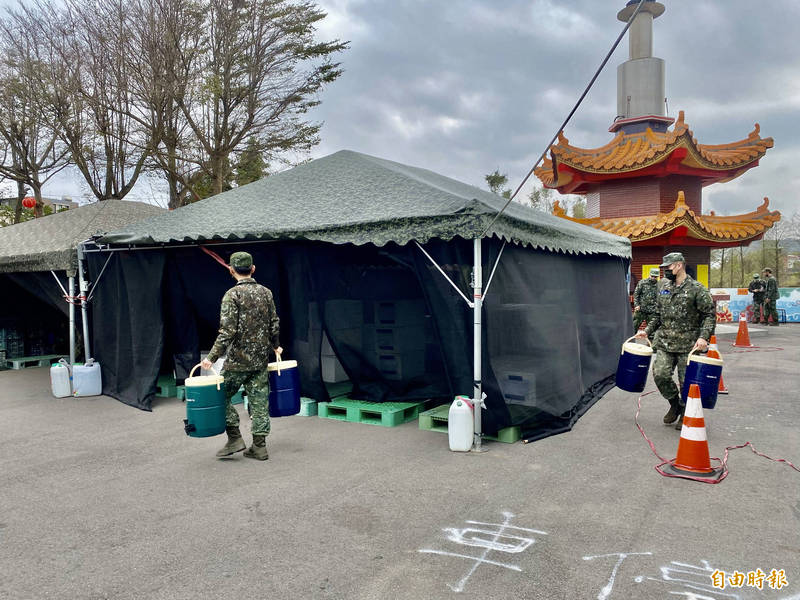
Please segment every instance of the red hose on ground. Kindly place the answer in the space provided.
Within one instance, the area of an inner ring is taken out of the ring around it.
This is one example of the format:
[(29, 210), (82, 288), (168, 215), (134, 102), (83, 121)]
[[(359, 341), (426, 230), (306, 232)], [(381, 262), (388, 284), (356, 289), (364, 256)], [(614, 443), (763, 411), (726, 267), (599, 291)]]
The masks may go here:
[(775, 462), (780, 462), (786, 464), (796, 471), (800, 472), (800, 469), (790, 462), (781, 458), (773, 458), (756, 450), (750, 441), (740, 445), (726, 447), (724, 453), (723, 459), (711, 457), (711, 461), (717, 461), (720, 465), (722, 469), (722, 473), (719, 478), (714, 479), (708, 478), (696, 477), (665, 472), (662, 467), (670, 462), (658, 454), (653, 443), (649, 439), (637, 420), (641, 409), (641, 402), (643, 397), (655, 392), (655, 391), (639, 394), (637, 410), (635, 414), (635, 422), (636, 426), (656, 457), (663, 462), (654, 467), (657, 472), (666, 477), (681, 478), (713, 484), (723, 481), (727, 476), (729, 471), (727, 467), (727, 462), (730, 450), (748, 447), (757, 455)]

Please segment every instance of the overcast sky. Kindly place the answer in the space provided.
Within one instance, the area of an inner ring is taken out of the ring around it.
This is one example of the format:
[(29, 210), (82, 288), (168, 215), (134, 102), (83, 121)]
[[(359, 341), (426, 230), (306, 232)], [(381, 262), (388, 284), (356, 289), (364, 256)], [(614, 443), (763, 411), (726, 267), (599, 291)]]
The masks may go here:
[[(623, 26), (615, 17), (626, 0), (426, 0), (317, 0), (328, 16), (320, 25), (320, 38), (350, 40), (350, 49), (339, 56), (346, 73), (324, 91), (312, 117), (323, 121), (322, 142), (312, 153), (313, 158), (349, 149), (425, 168), (485, 188), (484, 176), (496, 169), (508, 175), (510, 187), (515, 188), (530, 169), (573, 106)], [(663, 0), (667, 11), (654, 22), (654, 55), (665, 60), (669, 115), (676, 118), (680, 109), (700, 144), (722, 144), (746, 138), (758, 121), (762, 137), (773, 137), (775, 144), (758, 166), (732, 182), (704, 188), (704, 213), (737, 214), (754, 210), (767, 195), (771, 206), (789, 215), (800, 209), (800, 35), (800, 2), (794, 0)], [(590, 148), (606, 144), (613, 136), (607, 131), (616, 113), (616, 66), (628, 59), (627, 38), (623, 40), (564, 132), (572, 144)], [(145, 184), (135, 191), (141, 199), (158, 192)], [(55, 186), (49, 186), (46, 195), (60, 195)]]

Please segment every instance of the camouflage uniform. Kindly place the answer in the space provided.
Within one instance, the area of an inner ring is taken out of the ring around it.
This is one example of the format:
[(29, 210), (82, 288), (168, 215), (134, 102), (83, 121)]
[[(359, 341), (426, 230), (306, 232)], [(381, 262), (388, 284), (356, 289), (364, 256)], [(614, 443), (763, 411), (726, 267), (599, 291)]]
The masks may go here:
[(680, 388), (676, 387), (673, 377), (673, 371), (677, 365), (679, 383), (682, 388), (688, 357), (698, 338), (709, 340), (714, 331), (715, 323), (715, 310), (711, 295), (703, 285), (687, 275), (684, 281), (679, 285), (665, 278), (659, 281), (657, 311), (652, 321), (646, 328), (647, 335), (652, 341), (656, 356), (653, 369), (655, 383), (663, 397), (669, 401), (671, 406), (677, 406), (680, 402)]
[(764, 320), (768, 322), (771, 315), (772, 318), (772, 323), (770, 324), (777, 326), (779, 323), (779, 319), (777, 309), (777, 301), (779, 298), (779, 294), (777, 281), (771, 274), (767, 274), (766, 279), (766, 286), (765, 299), (769, 301), (765, 303)]
[(271, 291), (251, 278), (246, 278), (237, 282), (235, 286), (227, 291), (222, 299), (219, 334), (207, 358), (213, 363), (227, 350), (227, 357), (223, 366), (224, 385), (227, 402), (226, 425), (230, 427), (238, 427), (239, 421), (238, 413), (230, 401), (243, 384), (251, 408), (252, 430), (253, 435), (268, 435), (270, 431), (268, 408), (269, 385), (267, 368), (270, 352), (279, 346), (279, 321)]
[(748, 287), (748, 291), (753, 294), (753, 316), (752, 323), (765, 322), (766, 312), (761, 313), (764, 308), (765, 286), (765, 282), (759, 278), (758, 274), (754, 274), (754, 278), (750, 283)]
[(649, 277), (639, 281), (634, 292), (634, 306), (638, 306), (639, 310), (634, 315), (634, 332), (638, 330), (643, 321), (650, 323), (657, 310), (657, 302), (658, 280)]

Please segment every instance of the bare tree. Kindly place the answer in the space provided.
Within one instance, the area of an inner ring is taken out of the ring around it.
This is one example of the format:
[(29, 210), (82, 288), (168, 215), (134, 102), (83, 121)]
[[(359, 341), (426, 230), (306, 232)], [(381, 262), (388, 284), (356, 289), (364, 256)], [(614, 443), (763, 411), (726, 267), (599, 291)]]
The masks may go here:
[[(0, 164), (0, 175), (17, 182), (20, 190), (26, 186), (30, 187), (36, 200), (34, 214), (38, 217), (43, 215), (42, 186), (68, 164), (69, 151), (60, 141), (59, 132), (52, 127), (50, 99), (54, 88), (54, 82), (50, 77), (43, 40), (30, 36), (26, 28), (24, 13), (12, 12), (7, 18), (0, 21), (0, 114), (0, 138), (4, 147), (3, 160)], [(18, 222), (22, 206), (18, 206), (15, 217)]]
[[(315, 24), (326, 16), (310, 1), (290, 2), (283, 0), (206, 0), (197, 4), (203, 8), (204, 25), (191, 31), (191, 43), (173, 46), (177, 54), (175, 81), (186, 81), (186, 87), (175, 91), (174, 97), (181, 114), (192, 134), (191, 142), (180, 147), (180, 158), (198, 167), (199, 173), (190, 181), (183, 182), (196, 187), (205, 178), (212, 194), (217, 194), (231, 185), (233, 155), (255, 140), (268, 161), (288, 150), (306, 151), (319, 141), (318, 135), (321, 125), (304, 119), (308, 110), (319, 103), (317, 96), (325, 84), (332, 82), (342, 73), (338, 63), (331, 62), (330, 56), (345, 49), (347, 44), (339, 41), (319, 42), (314, 41)], [(181, 40), (181, 31), (168, 33), (167, 39)]]
[(71, 155), (71, 159), (97, 200), (122, 199), (130, 192), (144, 168), (151, 146), (145, 130), (137, 127), (130, 115), (133, 98), (129, 88), (133, 65), (128, 59), (134, 52), (127, 27), (126, 3), (120, 0), (93, 1), (89, 0), (67, 0), (63, 3), (42, 2), (24, 11), (29, 31), (47, 41), (48, 61), (54, 86), (51, 102), (54, 129), (58, 130)]

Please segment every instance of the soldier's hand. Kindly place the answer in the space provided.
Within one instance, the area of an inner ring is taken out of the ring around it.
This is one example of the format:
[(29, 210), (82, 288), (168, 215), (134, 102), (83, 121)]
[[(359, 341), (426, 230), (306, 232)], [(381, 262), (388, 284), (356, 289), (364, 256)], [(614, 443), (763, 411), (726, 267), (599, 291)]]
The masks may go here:
[(203, 359), (200, 364), (202, 369), (209, 370), (212, 368), (213, 364), (207, 359)]
[(698, 339), (695, 344), (695, 348), (701, 351), (706, 351), (708, 348), (708, 341), (703, 338), (698, 338)]
[(634, 312), (638, 312), (640, 310), (640, 306), (635, 306), (634, 308)]
[(274, 350), (277, 357), (279, 358), (283, 351), (282, 347), (278, 346), (280, 347), (275, 348), (275, 350)]
[(647, 334), (645, 330), (643, 329), (639, 329), (635, 335), (636, 338), (647, 338)]

